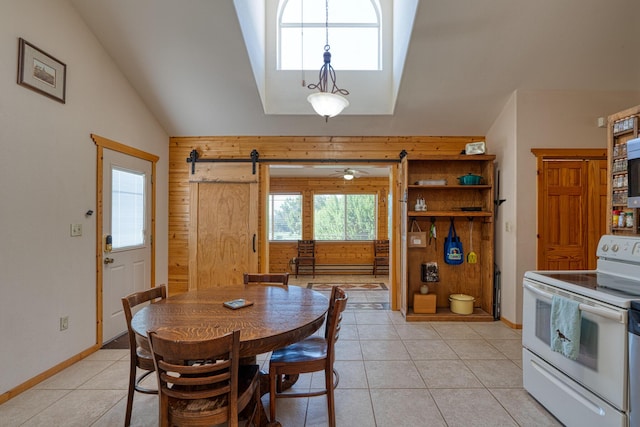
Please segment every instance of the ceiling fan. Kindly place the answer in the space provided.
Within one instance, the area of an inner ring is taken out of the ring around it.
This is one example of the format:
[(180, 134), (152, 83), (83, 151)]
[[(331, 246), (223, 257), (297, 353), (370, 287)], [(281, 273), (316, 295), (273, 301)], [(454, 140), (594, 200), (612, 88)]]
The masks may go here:
[(346, 180), (352, 180), (356, 177), (359, 177), (364, 174), (368, 174), (368, 172), (364, 171), (362, 171), (350, 168), (347, 168), (343, 170), (338, 170), (334, 171), (337, 172), (331, 176), (341, 176)]

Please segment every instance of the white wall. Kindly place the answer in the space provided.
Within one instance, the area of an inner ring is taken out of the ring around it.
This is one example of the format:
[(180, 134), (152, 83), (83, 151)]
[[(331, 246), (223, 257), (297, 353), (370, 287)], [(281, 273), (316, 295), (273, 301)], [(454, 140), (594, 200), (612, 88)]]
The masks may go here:
[(501, 113), (496, 120), (487, 136), (488, 151), (496, 156), (496, 171), (499, 171), (500, 187), (495, 197), (507, 200), (497, 208), (498, 213), (495, 225), (496, 240), (495, 251), (495, 261), (501, 273), (501, 317), (508, 320), (516, 319), (516, 288), (508, 285), (514, 282), (515, 270), (510, 267), (515, 265), (516, 253), (513, 249), (517, 243), (515, 231), (505, 232), (505, 225), (509, 224), (511, 231), (515, 223), (517, 201), (516, 194), (516, 164), (514, 160), (516, 156), (517, 144), (516, 134), (517, 130), (517, 112), (516, 107), (517, 93), (514, 92), (505, 105)]
[[(157, 282), (167, 282), (167, 213), (168, 137), (106, 54), (67, 0), (3, 0), (0, 4), (0, 204), (0, 364), (0, 395), (44, 371), (92, 346), (96, 341), (95, 216), (86, 217), (85, 212), (90, 209), (96, 211), (96, 148), (89, 135), (94, 133), (160, 156), (157, 168)], [(16, 84), (18, 37), (23, 38), (67, 64), (67, 103), (62, 104)], [(82, 223), (82, 237), (70, 237), (70, 223)], [(69, 330), (59, 332), (60, 316), (69, 316)]]
[[(498, 166), (501, 171), (501, 197), (507, 200), (500, 209), (496, 230), (497, 239), (496, 250), (496, 261), (502, 273), (502, 287), (501, 310), (502, 317), (512, 323), (522, 324), (522, 296), (521, 283), (524, 272), (536, 268), (536, 197), (536, 158), (531, 152), (531, 148), (605, 148), (607, 143), (606, 129), (597, 127), (596, 120), (640, 103), (640, 92), (564, 91), (540, 91), (518, 90), (511, 98), (487, 134), (488, 151), (498, 154)], [(512, 231), (505, 231), (508, 222)]]

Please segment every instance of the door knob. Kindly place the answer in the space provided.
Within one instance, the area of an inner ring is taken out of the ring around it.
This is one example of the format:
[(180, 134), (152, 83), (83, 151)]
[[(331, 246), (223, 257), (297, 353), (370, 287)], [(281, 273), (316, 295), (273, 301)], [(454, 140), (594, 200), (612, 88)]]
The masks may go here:
[(114, 259), (112, 258), (106, 257), (104, 260), (104, 264), (109, 264), (114, 263)]

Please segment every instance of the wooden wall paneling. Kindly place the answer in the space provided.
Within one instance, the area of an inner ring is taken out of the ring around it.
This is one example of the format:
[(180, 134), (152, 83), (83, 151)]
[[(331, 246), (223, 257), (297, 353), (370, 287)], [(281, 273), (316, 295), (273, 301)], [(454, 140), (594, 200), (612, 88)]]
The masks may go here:
[(401, 150), (406, 150), (410, 157), (422, 155), (458, 155), (468, 142), (484, 140), (483, 136), (417, 136), (395, 137), (327, 137), (323, 136), (303, 137), (262, 136), (258, 137), (248, 136), (226, 137), (171, 137), (171, 146), (189, 147), (184, 151), (187, 158), (191, 149), (197, 149), (202, 158), (250, 158), (251, 151), (255, 149), (259, 152), (261, 160), (276, 159), (324, 159), (328, 160), (351, 159), (376, 159), (385, 158), (397, 160)]
[[(188, 289), (189, 271), (189, 245), (188, 232), (191, 228), (189, 207), (190, 195), (189, 181), (191, 166), (186, 160), (193, 149), (197, 150), (202, 158), (243, 158), (250, 159), (250, 154), (253, 149), (258, 150), (261, 160), (270, 159), (323, 159), (339, 161), (341, 159), (388, 159), (395, 162), (399, 159), (399, 153), (404, 149), (410, 157), (450, 155), (459, 154), (467, 143), (484, 140), (484, 136), (414, 136), (392, 137), (328, 137), (240, 136), (226, 137), (208, 136), (204, 137), (170, 137), (169, 162), (169, 264), (168, 268), (169, 288), (171, 294), (183, 292)], [(399, 233), (399, 224), (391, 224), (395, 233)], [(197, 163), (197, 169), (206, 163)], [(399, 275), (391, 281), (399, 281)], [(309, 233), (310, 229), (302, 232)]]
[(377, 193), (378, 202), (377, 219), (377, 239), (382, 240), (389, 239), (389, 194), (389, 190), (391, 183), (387, 177), (386, 181), (387, 188), (380, 188)]
[(293, 273), (294, 271), (293, 265), (290, 261), (297, 255), (297, 242), (286, 241), (282, 242), (271, 242), (269, 245), (269, 268), (271, 272), (287, 272)]
[(198, 225), (199, 201), (199, 183), (195, 182), (190, 184), (190, 213), (189, 222), (190, 224), (189, 239), (187, 243), (189, 249), (188, 262), (188, 290), (192, 290), (197, 289), (198, 273), (198, 265), (197, 261), (199, 256), (198, 251), (199, 245), (197, 244), (198, 240)]
[(169, 151), (169, 184), (168, 227), (169, 231), (168, 248), (168, 290), (171, 295), (188, 291), (189, 275), (189, 244), (190, 218), (190, 200), (191, 194), (189, 180), (190, 168), (186, 160), (189, 155), (190, 148), (181, 146), (172, 141)]
[[(302, 204), (302, 240), (313, 240), (313, 194), (311, 190), (307, 189), (302, 191), (302, 195), (303, 199)], [(297, 249), (296, 252), (297, 255)]]

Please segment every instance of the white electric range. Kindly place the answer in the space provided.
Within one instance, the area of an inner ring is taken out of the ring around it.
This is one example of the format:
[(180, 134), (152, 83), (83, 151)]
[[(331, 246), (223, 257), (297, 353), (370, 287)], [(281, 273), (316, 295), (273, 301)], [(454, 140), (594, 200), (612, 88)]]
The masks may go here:
[[(530, 271), (525, 273), (523, 281), (523, 382), (525, 389), (563, 423), (568, 426), (629, 426), (632, 415), (640, 416), (640, 398), (628, 390), (636, 390), (635, 378), (629, 379), (629, 350), (628, 327), (629, 311), (634, 301), (640, 302), (640, 237), (605, 235), (600, 240), (597, 251), (597, 270), (561, 271)], [(550, 349), (551, 333), (550, 321), (551, 299), (555, 294), (579, 302), (581, 317), (580, 351), (576, 361)]]

